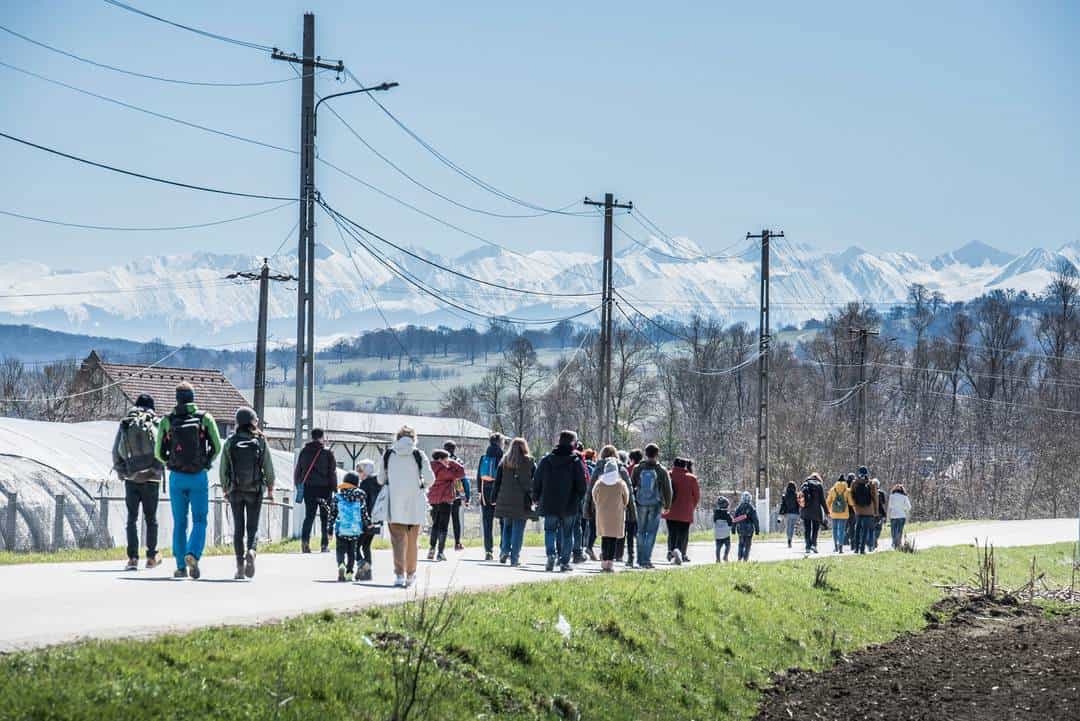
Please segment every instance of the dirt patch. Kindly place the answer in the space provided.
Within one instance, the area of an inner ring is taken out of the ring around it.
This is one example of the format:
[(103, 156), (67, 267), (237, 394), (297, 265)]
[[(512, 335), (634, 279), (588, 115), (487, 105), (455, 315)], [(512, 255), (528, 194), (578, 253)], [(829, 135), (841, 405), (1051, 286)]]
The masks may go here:
[(1080, 719), (1080, 615), (1046, 617), (1040, 609), (1009, 603), (951, 601), (938, 606), (927, 617), (930, 623), (927, 631), (859, 652), (850, 658), (839, 656), (837, 665), (823, 673), (794, 670), (776, 676), (756, 719), (760, 721), (796, 720), (955, 721), (1053, 720)]

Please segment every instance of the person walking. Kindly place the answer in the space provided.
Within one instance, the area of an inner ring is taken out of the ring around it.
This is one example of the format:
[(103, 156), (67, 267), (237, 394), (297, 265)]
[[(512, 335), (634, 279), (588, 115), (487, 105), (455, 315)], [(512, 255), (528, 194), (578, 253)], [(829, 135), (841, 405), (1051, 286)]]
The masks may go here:
[(565, 430), (560, 433), (556, 447), (541, 459), (536, 469), (533, 487), (533, 497), (536, 501), (539, 514), (544, 517), (545, 548), (547, 557), (546, 571), (553, 571), (557, 561), (561, 572), (572, 570), (570, 563), (573, 540), (573, 524), (577, 521), (586, 487), (584, 464), (575, 447), (577, 437), (574, 431)]
[(820, 475), (815, 472), (804, 480), (800, 490), (804, 504), (801, 509), (804, 531), (805, 554), (818, 553), (817, 542), (820, 529), (826, 522), (829, 513), (826, 503), (826, 496)]
[(688, 469), (688, 460), (676, 457), (670, 476), (673, 496), (670, 508), (662, 515), (666, 520), (668, 531), (668, 540), (670, 551), (670, 560), (679, 565), (690, 560), (687, 555), (690, 530), (696, 509), (700, 501), (700, 486), (697, 478)]
[(826, 498), (826, 505), (829, 510), (829, 516), (831, 520), (834, 545), (834, 552), (842, 554), (847, 539), (848, 521), (851, 512), (849, 488), (843, 474), (842, 474), (830, 489)]
[(360, 581), (368, 581), (372, 579), (373, 573), (373, 559), (371, 546), (375, 538), (382, 534), (382, 523), (375, 523), (371, 518), (375, 503), (380, 493), (384, 491), (376, 473), (375, 463), (369, 459), (362, 459), (357, 464), (356, 471), (360, 480), (359, 488), (363, 491), (366, 505), (367, 522), (358, 542), (358, 552), (361, 559), (356, 578)]
[(713, 515), (715, 547), (715, 559), (717, 563), (728, 561), (734, 524), (732, 517), (729, 511), (729, 500), (722, 495), (717, 498)]
[(754, 535), (760, 534), (760, 528), (758, 515), (752, 501), (752, 495), (745, 490), (741, 495), (740, 503), (736, 508), (733, 519), (735, 530), (738, 536), (737, 560), (748, 562)]
[[(176, 564), (175, 578), (189, 577), (196, 580), (201, 576), (199, 564), (205, 545), (209, 498), (208, 471), (222, 447), (217, 425), (211, 414), (199, 411), (195, 403), (195, 389), (186, 381), (177, 385), (175, 390), (176, 406), (170, 414), (160, 420), (154, 455), (169, 471), (168, 477), (173, 526), (172, 550)], [(190, 512), (190, 536), (188, 533)]]
[(352, 582), (354, 578), (354, 569), (360, 561), (359, 552), (360, 541), (369, 525), (366, 496), (360, 487), (361, 479), (357, 472), (347, 472), (330, 502), (329, 519), (336, 541), (337, 581), (342, 582)]
[(798, 490), (795, 482), (789, 481), (786, 486), (784, 494), (782, 497), (778, 512), (778, 516), (784, 524), (788, 547), (792, 548), (794, 535), (800, 516), (800, 506), (798, 496)]
[(431, 469), (435, 479), (428, 491), (427, 501), (431, 505), (433, 522), (431, 530), (428, 560), (446, 561), (444, 551), (456, 497), (456, 491), (459, 481), (465, 477), (465, 469), (461, 464), (451, 460), (446, 450), (435, 450), (432, 455)]
[(138, 525), (140, 506), (146, 525), (146, 568), (151, 569), (161, 564), (161, 559), (157, 549), (158, 533), (157, 511), (160, 495), (160, 485), (163, 475), (163, 468), (155, 453), (159, 421), (155, 411), (155, 401), (149, 394), (141, 394), (119, 424), (112, 448), (113, 469), (125, 485), (127, 560), (126, 570), (138, 570), (139, 548)]
[(887, 520), (887, 498), (885, 492), (877, 478), (873, 478), (870, 483), (877, 500), (877, 517), (872, 529), (872, 543), (871, 550), (876, 551), (878, 547), (880, 535)]
[(655, 443), (649, 443), (644, 450), (644, 459), (635, 466), (630, 479), (636, 504), (636, 512), (638, 528), (638, 563), (641, 568), (653, 569), (652, 554), (662, 512), (670, 508), (672, 501), (672, 487), (669, 473), (659, 460), (660, 449)]
[(234, 579), (254, 578), (259, 523), (263, 494), (272, 502), (275, 477), (272, 457), (265, 437), (258, 427), (259, 420), (254, 410), (248, 407), (240, 407), (235, 414), (236, 431), (225, 441), (219, 464), (219, 479), (224, 495), (229, 501), (233, 519), (233, 542), (237, 568)]
[[(451, 517), (454, 539), (454, 550), (459, 552), (464, 550), (462, 539), (463, 509), (469, 507), (471, 495), (471, 486), (468, 476), (464, 475), (456, 484), (455, 491), (455, 498)], [(456, 444), (449, 440), (443, 443), (443, 449), (447, 452), (450, 459), (464, 467), (464, 463), (456, 454)]]
[(887, 510), (891, 533), (892, 549), (898, 549), (902, 546), (904, 529), (912, 508), (912, 504), (904, 486), (897, 483), (893, 488), (889, 497)]
[(384, 453), (381, 480), (388, 495), (388, 521), (393, 557), (395, 577), (394, 587), (407, 587), (414, 585), (417, 565), (418, 544), (420, 528), (428, 511), (426, 488), (435, 478), (425, 454), (416, 445), (416, 430), (404, 424), (397, 433), (394, 445)]
[(478, 462), (477, 481), (479, 485), (478, 496), (481, 509), (482, 534), (485, 553), (485, 560), (489, 561), (494, 559), (494, 521), (495, 517), (494, 494), (494, 485), (498, 467), (504, 454), (503, 445), (503, 438), (501, 434), (496, 433), (490, 436), (488, 449)]
[(853, 481), (850, 491), (851, 495), (850, 501), (855, 513), (855, 531), (852, 546), (853, 552), (862, 556), (871, 548), (872, 528), (877, 523), (878, 509), (878, 502), (877, 495), (871, 487), (868, 469), (864, 466), (859, 468), (857, 476)]
[(625, 536), (625, 515), (627, 506), (630, 502), (629, 477), (625, 467), (619, 463), (616, 447), (609, 445), (602, 448), (600, 461), (596, 466), (590, 499), (590, 503), (597, 532), (601, 539), (601, 571), (608, 573), (614, 572), (614, 560), (620, 556)]
[[(631, 482), (630, 492), (632, 501), (628, 504), (626, 515), (625, 562), (627, 568), (634, 568), (635, 547), (638, 530), (637, 515), (636, 511), (637, 506), (634, 488)], [(632, 449), (627, 455), (627, 470), (632, 479), (634, 467), (644, 459), (644, 452), (640, 449)]]
[(513, 439), (509, 450), (503, 457), (497, 471), (494, 491), (495, 515), (499, 520), (502, 528), (499, 562), (505, 564), (508, 560), (512, 567), (520, 566), (520, 555), (523, 544), (526, 522), (538, 518), (532, 507), (533, 480), (537, 464), (531, 455), (527, 441), (519, 437)]
[(309, 441), (302, 449), (294, 469), (294, 487), (301, 489), (305, 510), (301, 536), (302, 546), (302, 553), (311, 553), (310, 540), (313, 525), (317, 513), (320, 521), (321, 542), (320, 547), (323, 553), (329, 552), (328, 523), (329, 502), (337, 482), (337, 463), (332, 451), (325, 446), (323, 428), (312, 428)]

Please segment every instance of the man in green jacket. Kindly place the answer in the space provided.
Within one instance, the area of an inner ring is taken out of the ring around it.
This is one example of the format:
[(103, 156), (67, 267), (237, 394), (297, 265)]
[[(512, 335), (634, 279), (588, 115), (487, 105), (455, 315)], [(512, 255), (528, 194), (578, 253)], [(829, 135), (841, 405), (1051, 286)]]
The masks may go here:
[[(207, 473), (222, 446), (215, 420), (210, 414), (199, 411), (195, 403), (194, 387), (189, 383), (183, 382), (176, 386), (176, 408), (161, 420), (156, 440), (155, 455), (168, 468), (170, 500), (174, 526), (172, 548), (177, 568), (173, 578), (200, 578), (198, 563), (205, 546), (209, 498), (209, 486)], [(187, 534), (190, 508), (191, 532)]]

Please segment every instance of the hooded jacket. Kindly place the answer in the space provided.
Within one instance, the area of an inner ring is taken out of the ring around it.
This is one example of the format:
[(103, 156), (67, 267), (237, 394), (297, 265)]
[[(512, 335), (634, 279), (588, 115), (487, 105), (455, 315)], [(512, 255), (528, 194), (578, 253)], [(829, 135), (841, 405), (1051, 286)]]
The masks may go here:
[[(424, 452), (416, 448), (415, 440), (409, 436), (404, 436), (395, 441), (391, 449), (385, 455), (384, 472), (380, 478), (385, 487), (384, 492), (389, 492), (388, 507), (388, 522), (392, 524), (415, 525), (423, 524), (427, 515), (428, 507), (426, 495), (421, 492), (435, 480), (429, 462)], [(420, 456), (418, 461), (414, 452)]]
[(734, 524), (732, 517), (729, 511), (729, 502), (727, 498), (722, 497), (717, 500), (713, 515), (714, 531), (714, 538), (718, 540), (728, 539), (732, 535)]
[(820, 478), (816, 473), (804, 480), (801, 489), (804, 501), (800, 514), (803, 519), (820, 522), (826, 518), (828, 513), (825, 492)]
[(357, 486), (347, 483), (342, 483), (332, 498), (330, 504), (329, 524), (334, 527), (334, 535), (340, 538), (356, 538), (362, 536), (370, 524), (367, 508), (366, 494)]
[(536, 470), (536, 462), (530, 457), (526, 457), (526, 466), (519, 468), (508, 468), (505, 463), (500, 463), (497, 472), (494, 487), (495, 517), (515, 520), (524, 519), (535, 519), (538, 515), (531, 510), (534, 474)]
[[(359, 488), (365, 493), (366, 512), (369, 519), (373, 510), (376, 499), (380, 492), (385, 491), (377, 475), (373, 474), (365, 477), (360, 483)], [(376, 533), (381, 530), (382, 523), (376, 524), (370, 523), (366, 526), (367, 532)]]
[(789, 482), (786, 487), (780, 505), (778, 513), (781, 515), (798, 514), (800, 511), (797, 494), (797, 488), (794, 482)]
[(307, 443), (301, 451), (294, 469), (294, 485), (305, 484), (309, 488), (334, 488), (337, 484), (337, 467), (336, 460), (331, 450), (325, 447), (321, 441), (313, 440)]
[[(835, 520), (848, 519), (851, 513), (851, 503), (849, 491), (846, 481), (840, 480), (835, 483), (830, 489), (826, 498), (826, 505), (829, 510), (829, 517)], [(843, 511), (837, 511), (836, 508), (838, 506), (837, 499), (843, 500)]]
[(533, 485), (533, 498), (538, 504), (538, 513), (544, 516), (573, 517), (580, 513), (582, 501), (586, 493), (586, 484), (584, 466), (578, 453), (570, 446), (559, 445), (542, 458), (536, 469)]
[(758, 514), (748, 494), (745, 494), (734, 512), (733, 519), (740, 519), (735, 522), (735, 530), (739, 536), (751, 536), (756, 534), (760, 534), (760, 528)]
[(666, 520), (689, 523), (693, 523), (695, 511), (700, 501), (700, 487), (697, 477), (684, 468), (676, 468), (671, 469), (670, 476), (673, 496), (670, 507), (663, 515)]
[[(490, 443), (484, 455), (478, 463), (478, 468), (476, 477), (478, 486), (479, 499), (481, 506), (493, 505), (495, 496), (494, 483), (497, 468), (501, 463), (504, 452), (501, 446), (495, 443)], [(491, 466), (490, 479), (485, 479), (483, 471), (486, 462)], [(484, 458), (492, 458), (492, 461), (485, 462)]]
[[(857, 516), (878, 516), (878, 499), (877, 494), (871, 486), (868, 479), (857, 478), (854, 482), (850, 490), (851, 494), (851, 504)], [(869, 493), (870, 503), (861, 506), (857, 501), (857, 491), (861, 485), (865, 485)]]
[(428, 501), (431, 505), (446, 504), (453, 504), (457, 496), (457, 484), (465, 475), (465, 468), (459, 463), (450, 459), (446, 463), (437, 460), (431, 462), (431, 469), (435, 479), (428, 492)]
[(628, 475), (624, 466), (620, 465), (616, 459), (608, 458), (600, 462), (595, 469), (595, 479), (590, 496), (591, 505), (594, 509), (597, 533), (601, 538), (623, 538), (625, 534), (625, 510), (630, 501), (630, 491), (627, 483)]

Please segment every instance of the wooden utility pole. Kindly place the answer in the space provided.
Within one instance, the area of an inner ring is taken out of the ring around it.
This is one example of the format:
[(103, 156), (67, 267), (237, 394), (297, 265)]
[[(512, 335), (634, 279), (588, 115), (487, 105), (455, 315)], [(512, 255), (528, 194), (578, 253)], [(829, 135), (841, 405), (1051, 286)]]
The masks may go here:
[(769, 271), (770, 251), (770, 239), (774, 237), (784, 237), (783, 231), (775, 232), (763, 228), (759, 234), (747, 233), (746, 239), (761, 239), (760, 293), (759, 312), (759, 358), (757, 442), (756, 465), (756, 500), (761, 498), (763, 489), (769, 488), (770, 480), (768, 463), (769, 459), (768, 413), (769, 395), (769, 365), (771, 333), (770, 328)]
[(857, 408), (857, 444), (855, 464), (856, 467), (867, 465), (865, 458), (865, 430), (867, 411), (867, 391), (866, 368), (868, 339), (870, 335), (878, 335), (879, 331), (873, 331), (863, 328), (849, 328), (849, 334), (854, 335), (859, 345), (859, 378), (858, 382), (859, 404)]
[(606, 193), (603, 202), (593, 201), (587, 197), (583, 200), (585, 205), (604, 207), (604, 220), (601, 322), (599, 391), (598, 404), (600, 411), (600, 444), (605, 445), (613, 442), (615, 420), (612, 405), (612, 362), (614, 293), (613, 278), (613, 212), (616, 208), (630, 210), (634, 205), (630, 202), (621, 204), (616, 201), (612, 193)]
[(269, 286), (270, 281), (288, 282), (298, 280), (295, 276), (287, 274), (271, 274), (268, 264), (268, 259), (264, 258), (260, 273), (238, 272), (227, 275), (229, 279), (241, 278), (259, 281), (259, 309), (253, 399), (254, 409), (261, 423), (264, 423), (268, 316)]
[(300, 180), (297, 319), (294, 419), (294, 451), (298, 453), (304, 442), (305, 430), (311, 428), (314, 415), (315, 238), (315, 73), (316, 69), (327, 69), (344, 72), (343, 61), (333, 63), (323, 62), (315, 53), (315, 18), (313, 13), (305, 13), (303, 25), (303, 52), (301, 57), (274, 49), (271, 58), (301, 65), (301, 97)]

